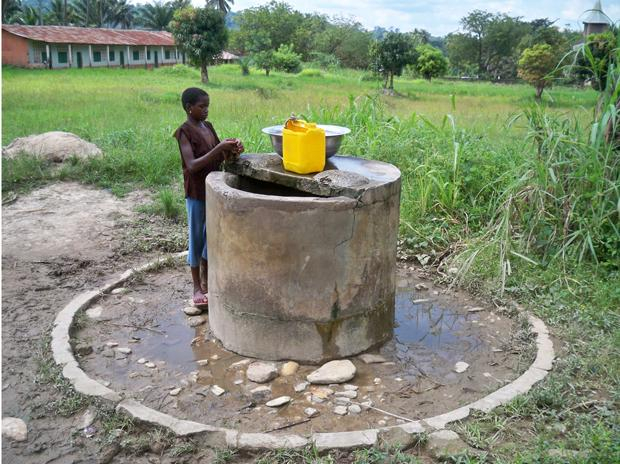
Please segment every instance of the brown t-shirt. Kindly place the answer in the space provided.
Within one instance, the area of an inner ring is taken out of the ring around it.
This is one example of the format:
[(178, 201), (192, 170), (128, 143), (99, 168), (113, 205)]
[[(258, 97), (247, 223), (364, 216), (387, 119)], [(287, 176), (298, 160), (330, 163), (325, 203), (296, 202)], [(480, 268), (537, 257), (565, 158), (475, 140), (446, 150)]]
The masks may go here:
[[(214, 148), (220, 141), (211, 123), (207, 121), (204, 122), (205, 127), (199, 127), (187, 121), (175, 131), (174, 136), (179, 143), (179, 150), (181, 134), (186, 136), (192, 148), (194, 158), (200, 158)], [(205, 180), (207, 175), (213, 171), (219, 170), (224, 158), (223, 154), (219, 154), (211, 157), (212, 158), (206, 167), (198, 172), (192, 173), (188, 170), (182, 155), (181, 155), (184, 184), (185, 196), (191, 198), (205, 201)]]

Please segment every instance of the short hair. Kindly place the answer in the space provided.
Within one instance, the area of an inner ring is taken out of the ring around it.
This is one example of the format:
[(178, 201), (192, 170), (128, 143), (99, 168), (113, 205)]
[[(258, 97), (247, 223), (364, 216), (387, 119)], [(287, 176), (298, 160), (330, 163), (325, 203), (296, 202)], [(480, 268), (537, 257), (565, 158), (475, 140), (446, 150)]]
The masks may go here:
[(181, 97), (182, 106), (185, 111), (188, 104), (193, 105), (201, 98), (205, 96), (209, 98), (208, 93), (202, 89), (194, 87), (191, 87), (184, 90)]

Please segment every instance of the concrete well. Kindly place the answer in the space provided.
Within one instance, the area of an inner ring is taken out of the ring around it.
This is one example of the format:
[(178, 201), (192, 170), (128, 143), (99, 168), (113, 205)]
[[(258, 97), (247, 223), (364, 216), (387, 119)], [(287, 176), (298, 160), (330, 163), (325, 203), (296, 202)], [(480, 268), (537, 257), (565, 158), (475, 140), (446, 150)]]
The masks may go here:
[(291, 359), (306, 362), (318, 362), (354, 355), (390, 339), (393, 331), (395, 290), (396, 246), (399, 218), (400, 172), (392, 165), (349, 157), (333, 157), (324, 172), (311, 176), (296, 175), (282, 170), (280, 159), (274, 155), (245, 155), (239, 162), (226, 168), (231, 172), (213, 172), (207, 178), (207, 232), (209, 243), (209, 318), (212, 331), (227, 349), (248, 356), (272, 360)]

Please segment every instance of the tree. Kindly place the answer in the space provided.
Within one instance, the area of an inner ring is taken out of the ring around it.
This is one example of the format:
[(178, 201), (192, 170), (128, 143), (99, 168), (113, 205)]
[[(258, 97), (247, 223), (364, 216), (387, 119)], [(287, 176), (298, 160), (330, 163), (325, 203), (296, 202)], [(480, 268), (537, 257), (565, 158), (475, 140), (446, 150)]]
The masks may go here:
[(465, 17), (461, 19), (460, 23), (466, 31), (473, 35), (476, 44), (478, 69), (479, 74), (482, 75), (484, 71), (483, 54), (483, 42), (490, 22), (493, 17), (492, 13), (480, 10), (474, 10)]
[(366, 69), (370, 65), (369, 52), (372, 41), (372, 34), (364, 30), (360, 23), (347, 20), (340, 20), (327, 25), (324, 31), (315, 35), (313, 49), (317, 52), (335, 56), (342, 65), (346, 67), (361, 69)]
[(188, 7), (176, 11), (170, 25), (170, 29), (177, 43), (190, 59), (194, 63), (200, 67), (202, 83), (209, 83), (207, 67), (223, 50), (228, 38), (224, 14), (212, 8), (198, 8)]
[(524, 80), (532, 85), (536, 88), (536, 100), (541, 100), (542, 93), (545, 87), (550, 86), (551, 82), (551, 74), (555, 68), (558, 62), (557, 55), (549, 44), (537, 44), (530, 48), (525, 49), (518, 63), (518, 75)]
[(275, 69), (291, 73), (299, 72), (301, 65), (301, 57), (293, 51), (292, 45), (288, 45), (282, 44), (273, 55), (273, 65)]
[(441, 52), (441, 51), (427, 44), (421, 45), (416, 48), (417, 55), (417, 59), (415, 63), (415, 69), (421, 76), (430, 81), (434, 77), (441, 77), (447, 70), (447, 60)]
[(384, 89), (388, 88), (390, 92), (393, 92), (393, 81), (394, 75), (400, 76), (405, 65), (415, 63), (415, 55), (412, 49), (411, 42), (407, 35), (399, 32), (390, 31), (385, 34), (383, 40), (374, 42), (371, 46), (370, 54), (373, 61), (375, 70), (383, 76), (384, 80)]
[(265, 70), (266, 76), (269, 76), (270, 71), (274, 66), (274, 53), (271, 41), (266, 31), (259, 30), (252, 36), (252, 40), (248, 45), (248, 51), (249, 51), (253, 62), (261, 69)]
[(2, 24), (9, 24), (14, 22), (18, 22), (18, 18), (21, 16), (22, 10), (22, 5), (21, 0), (3, 0), (2, 3)]
[(153, 3), (144, 5), (139, 9), (140, 24), (147, 28), (154, 30), (167, 30), (169, 25), (173, 18), (175, 11), (171, 3), (167, 2), (165, 3), (161, 1), (154, 1)]
[(209, 8), (210, 7), (214, 8), (226, 14), (231, 10), (231, 4), (234, 4), (234, 0), (207, 0), (206, 4)]

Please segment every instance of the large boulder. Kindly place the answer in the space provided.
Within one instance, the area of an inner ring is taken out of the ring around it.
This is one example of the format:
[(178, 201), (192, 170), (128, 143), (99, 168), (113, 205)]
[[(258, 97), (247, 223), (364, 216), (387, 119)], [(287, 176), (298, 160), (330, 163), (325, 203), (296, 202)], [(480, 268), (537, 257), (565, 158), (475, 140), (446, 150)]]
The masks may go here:
[(102, 154), (101, 150), (94, 144), (86, 141), (71, 133), (58, 131), (54, 131), (41, 134), (17, 138), (2, 150), (3, 157), (8, 158), (14, 158), (23, 154), (39, 157), (55, 162), (61, 162), (73, 156), (82, 159), (98, 156)]

